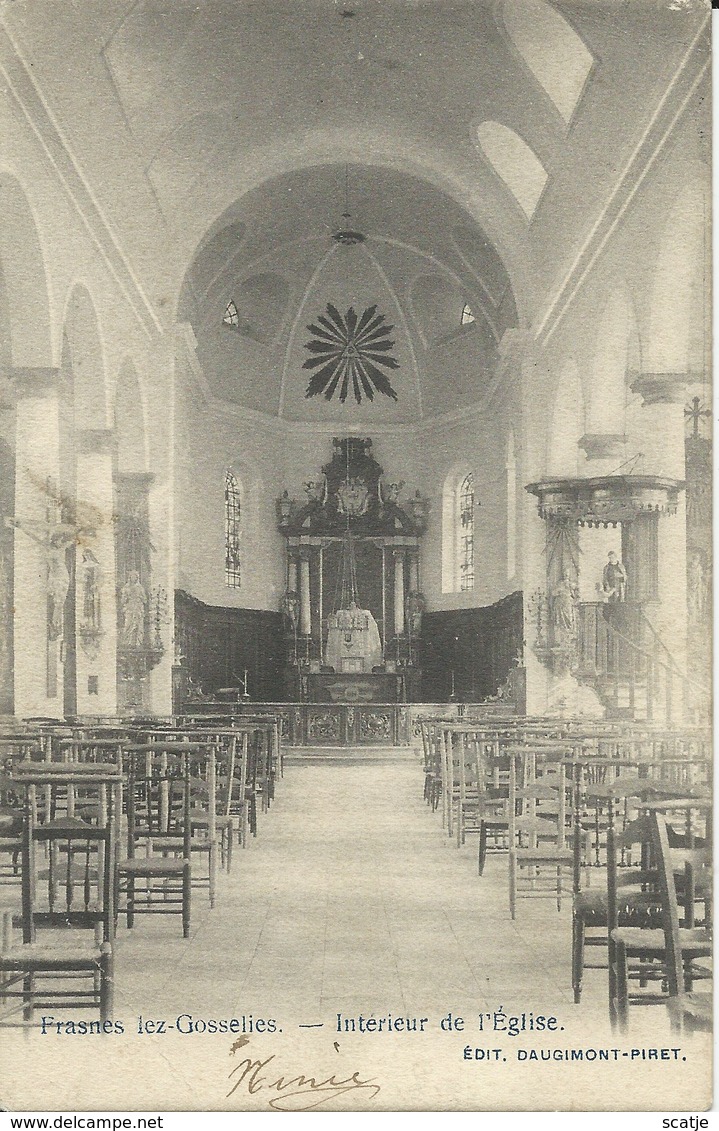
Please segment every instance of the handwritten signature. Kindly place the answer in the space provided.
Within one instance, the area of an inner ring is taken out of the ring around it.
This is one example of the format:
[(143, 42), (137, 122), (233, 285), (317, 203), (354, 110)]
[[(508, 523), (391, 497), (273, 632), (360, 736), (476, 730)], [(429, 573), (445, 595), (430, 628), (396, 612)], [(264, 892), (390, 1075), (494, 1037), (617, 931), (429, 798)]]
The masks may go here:
[[(351, 1092), (363, 1090), (371, 1093), (367, 1098), (374, 1099), (380, 1091), (380, 1086), (372, 1079), (362, 1080), (357, 1070), (344, 1079), (338, 1079), (334, 1073), (324, 1079), (302, 1073), (290, 1077), (286, 1074), (275, 1076), (276, 1069), (274, 1065), (266, 1075), (263, 1071), (277, 1059), (274, 1053), (263, 1060), (246, 1057), (233, 1068), (228, 1077), (233, 1081), (233, 1086), (227, 1094), (228, 1099), (244, 1084), (248, 1093), (253, 1095), (263, 1090), (278, 1093), (267, 1101), (270, 1108), (280, 1111), (303, 1111), (319, 1108), (333, 1099)], [(234, 1055), (238, 1048), (247, 1043), (247, 1039), (240, 1039), (233, 1044), (229, 1055)]]

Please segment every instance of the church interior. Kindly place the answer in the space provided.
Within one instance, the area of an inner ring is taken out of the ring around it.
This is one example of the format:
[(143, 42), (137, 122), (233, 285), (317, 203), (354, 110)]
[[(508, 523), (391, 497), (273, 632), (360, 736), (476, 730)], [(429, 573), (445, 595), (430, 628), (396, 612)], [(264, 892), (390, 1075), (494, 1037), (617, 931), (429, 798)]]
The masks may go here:
[[(38, 1028), (40, 1015), (92, 1017), (288, 1015), (301, 1018), (529, 1008), (563, 1014), (565, 1027), (700, 1034), (710, 1026), (711, 598), (710, 16), (706, 6), (530, 0), (197, 0), (89, 0), (81, 5), (24, 0), (0, 12), (0, 913), (0, 1023)], [(94, 1085), (73, 1070), (59, 1087), (55, 1107), (92, 1102)], [(107, 1082), (102, 1104), (126, 1107), (127, 1081)], [(144, 1083), (145, 1107), (167, 1103), (160, 1076)], [(640, 839), (644, 876), (625, 867), (632, 834)], [(52, 998), (71, 972), (86, 989)], [(12, 1043), (7, 1057), (34, 1056), (37, 1045)], [(71, 956), (94, 939), (84, 968)]]

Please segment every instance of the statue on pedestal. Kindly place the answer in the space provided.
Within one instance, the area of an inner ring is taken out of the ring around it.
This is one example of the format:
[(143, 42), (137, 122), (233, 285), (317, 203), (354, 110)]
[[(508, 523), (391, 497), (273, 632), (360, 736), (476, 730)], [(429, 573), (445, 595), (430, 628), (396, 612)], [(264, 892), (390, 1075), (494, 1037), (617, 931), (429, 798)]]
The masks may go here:
[(575, 613), (576, 589), (567, 575), (563, 574), (559, 582), (552, 593), (551, 605), (552, 621), (556, 638), (563, 639), (574, 635), (576, 630), (576, 617)]
[(145, 615), (148, 599), (145, 589), (140, 581), (138, 570), (130, 570), (127, 579), (120, 592), (120, 601), (123, 621), (122, 626), (123, 644), (127, 647), (135, 648), (143, 646), (145, 640)]
[(421, 631), (423, 614), (426, 609), (426, 600), (423, 594), (419, 591), (413, 591), (408, 594), (406, 605), (406, 621), (410, 637), (415, 640), (419, 638)]

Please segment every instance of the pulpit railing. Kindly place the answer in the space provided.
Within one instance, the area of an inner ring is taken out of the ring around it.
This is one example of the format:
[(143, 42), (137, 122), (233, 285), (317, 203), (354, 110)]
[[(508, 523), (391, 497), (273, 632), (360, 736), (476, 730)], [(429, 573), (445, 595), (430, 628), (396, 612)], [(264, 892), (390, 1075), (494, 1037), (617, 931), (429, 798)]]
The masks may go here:
[(613, 607), (601, 602), (591, 602), (578, 605), (577, 677), (593, 684), (608, 707), (615, 711), (655, 722), (670, 722), (702, 713), (701, 698), (704, 690), (685, 674), (641, 608), (623, 611), (623, 625), (635, 638), (618, 628), (612, 617)]

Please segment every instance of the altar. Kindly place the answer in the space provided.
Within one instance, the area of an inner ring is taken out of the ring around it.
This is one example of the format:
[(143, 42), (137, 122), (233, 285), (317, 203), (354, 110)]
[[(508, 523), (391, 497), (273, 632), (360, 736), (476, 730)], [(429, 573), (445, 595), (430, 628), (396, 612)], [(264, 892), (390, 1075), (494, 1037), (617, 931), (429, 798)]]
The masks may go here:
[(347, 673), (323, 672), (307, 676), (307, 699), (313, 703), (344, 703), (348, 704), (371, 703), (395, 703), (405, 701), (405, 683), (403, 675), (385, 672), (369, 673)]
[(382, 468), (372, 456), (372, 440), (352, 437), (333, 440), (333, 458), (321, 468), (321, 477), (305, 483), (307, 502), (294, 501), (287, 491), (277, 500), (278, 528), (287, 542), (287, 586), (281, 605), (284, 620), (285, 654), (284, 684), (286, 697), (304, 702), (397, 703), (420, 694), (419, 639), (425, 604), (420, 585), (420, 539), (426, 527), (427, 503), (417, 492), (404, 502), (402, 496), (403, 482), (385, 482)]

